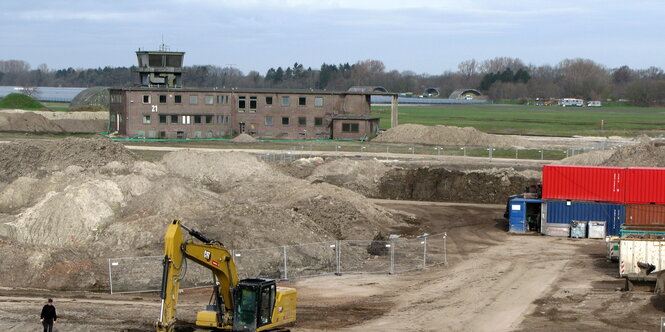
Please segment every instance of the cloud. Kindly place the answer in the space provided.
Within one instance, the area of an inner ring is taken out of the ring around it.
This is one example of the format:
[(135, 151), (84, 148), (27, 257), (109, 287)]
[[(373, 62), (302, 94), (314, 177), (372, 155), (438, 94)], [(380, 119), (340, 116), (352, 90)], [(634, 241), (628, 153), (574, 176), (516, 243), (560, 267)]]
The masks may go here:
[(19, 19), (31, 21), (50, 21), (73, 20), (93, 21), (98, 22), (113, 21), (144, 20), (155, 16), (155, 12), (119, 12), (97, 11), (79, 11), (79, 12), (60, 10), (38, 10), (34, 11), (27, 11), (16, 13)]

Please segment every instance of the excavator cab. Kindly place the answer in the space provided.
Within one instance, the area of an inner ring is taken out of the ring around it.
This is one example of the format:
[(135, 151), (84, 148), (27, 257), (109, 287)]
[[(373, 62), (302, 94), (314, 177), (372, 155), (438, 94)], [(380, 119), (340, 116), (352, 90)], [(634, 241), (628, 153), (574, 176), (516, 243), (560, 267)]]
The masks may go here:
[(233, 331), (246, 331), (251, 332), (255, 331), (263, 326), (271, 324), (272, 322), (273, 309), (275, 308), (276, 290), (276, 281), (271, 279), (254, 278), (256, 279), (245, 279), (239, 281), (234, 291), (234, 303), (235, 307), (233, 325)]

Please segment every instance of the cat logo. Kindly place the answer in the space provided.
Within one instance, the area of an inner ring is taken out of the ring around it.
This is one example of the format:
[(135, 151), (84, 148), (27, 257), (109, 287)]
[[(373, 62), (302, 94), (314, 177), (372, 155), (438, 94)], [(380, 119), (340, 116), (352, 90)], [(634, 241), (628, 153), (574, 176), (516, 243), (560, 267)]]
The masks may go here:
[(210, 261), (211, 257), (211, 252), (207, 251), (209, 250), (205, 250), (204, 249), (203, 256), (206, 261)]

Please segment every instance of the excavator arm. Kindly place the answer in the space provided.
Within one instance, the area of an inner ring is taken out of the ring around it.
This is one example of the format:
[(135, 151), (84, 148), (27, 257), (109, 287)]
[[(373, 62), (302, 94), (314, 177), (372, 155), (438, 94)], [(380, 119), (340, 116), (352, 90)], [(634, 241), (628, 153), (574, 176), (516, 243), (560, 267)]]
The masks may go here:
[[(236, 268), (230, 253), (226, 250), (220, 242), (208, 239), (197, 231), (192, 230), (181, 224), (178, 220), (174, 220), (168, 227), (165, 237), (165, 253), (163, 263), (163, 275), (160, 295), (161, 299), (160, 317), (157, 323), (157, 332), (163, 332), (172, 331), (176, 318), (176, 308), (181, 279), (183, 278), (185, 259), (189, 259), (211, 270), (215, 276), (217, 283), (215, 292), (223, 303), (217, 303), (224, 306), (213, 312), (208, 311), (199, 314), (205, 316), (216, 315), (220, 312), (216, 325), (211, 327), (223, 328), (231, 323), (228, 315), (223, 315), (224, 312), (233, 313), (233, 291), (238, 281)], [(183, 238), (182, 229), (187, 230), (189, 234), (202, 241), (204, 243), (194, 243), (190, 241), (185, 242)]]

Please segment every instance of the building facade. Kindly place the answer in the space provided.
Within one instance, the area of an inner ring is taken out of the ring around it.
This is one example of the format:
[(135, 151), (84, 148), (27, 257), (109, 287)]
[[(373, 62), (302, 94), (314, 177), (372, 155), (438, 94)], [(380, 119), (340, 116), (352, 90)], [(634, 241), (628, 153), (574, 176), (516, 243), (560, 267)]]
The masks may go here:
[(306, 90), (221, 89), (207, 89), (134, 87), (134, 88), (110, 88), (110, 124), (112, 131), (117, 131), (120, 135), (131, 137), (174, 139), (199, 138), (225, 138), (245, 133), (257, 138), (274, 139), (356, 139), (372, 138), (377, 135), (379, 130), (379, 118), (370, 116), (370, 94), (365, 93)]

